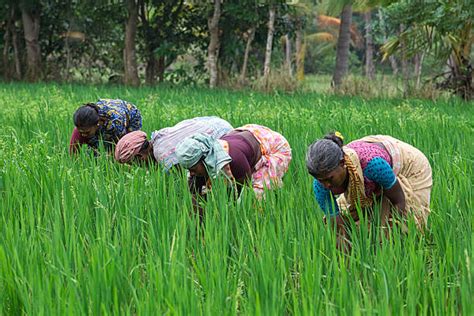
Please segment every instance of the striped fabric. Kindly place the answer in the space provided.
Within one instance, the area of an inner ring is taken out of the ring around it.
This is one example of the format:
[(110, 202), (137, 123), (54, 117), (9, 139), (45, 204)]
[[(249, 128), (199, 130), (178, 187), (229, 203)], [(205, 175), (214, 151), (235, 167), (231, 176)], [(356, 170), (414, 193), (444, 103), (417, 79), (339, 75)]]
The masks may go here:
[(224, 135), (234, 128), (226, 121), (220, 118), (212, 116), (208, 117), (198, 117), (182, 121), (174, 126), (161, 129), (152, 133), (151, 142), (153, 146), (153, 152), (156, 160), (164, 164), (165, 168), (168, 169), (179, 163), (175, 151), (177, 144), (187, 137), (200, 133), (206, 134), (216, 139)]

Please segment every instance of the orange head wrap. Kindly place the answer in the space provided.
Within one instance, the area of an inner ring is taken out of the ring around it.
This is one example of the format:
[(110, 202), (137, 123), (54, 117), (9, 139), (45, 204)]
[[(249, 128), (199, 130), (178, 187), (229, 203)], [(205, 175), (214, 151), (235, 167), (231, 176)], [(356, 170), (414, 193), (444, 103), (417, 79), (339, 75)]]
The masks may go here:
[(143, 144), (147, 139), (147, 134), (142, 131), (134, 131), (127, 134), (120, 139), (116, 146), (115, 151), (115, 158), (118, 162), (122, 163), (126, 163), (132, 160), (139, 152)]

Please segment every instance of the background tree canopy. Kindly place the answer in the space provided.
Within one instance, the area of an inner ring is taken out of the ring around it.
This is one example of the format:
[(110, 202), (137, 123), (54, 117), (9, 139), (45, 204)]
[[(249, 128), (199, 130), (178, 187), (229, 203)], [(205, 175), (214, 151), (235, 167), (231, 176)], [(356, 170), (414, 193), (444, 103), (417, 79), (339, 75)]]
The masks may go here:
[(134, 0), (104, 1), (3, 0), (0, 9), (0, 29), (2, 58), (1, 75), (4, 80), (23, 80), (32, 81), (47, 80), (90, 83), (123, 83), (133, 85), (167, 82), (171, 84), (210, 84), (214, 86), (282, 88), (297, 89), (308, 75), (332, 75), (335, 89), (343, 87), (348, 75), (365, 76), (371, 81), (377, 75), (401, 76), (404, 92), (428, 87), (448, 90), (465, 99), (473, 98), (472, 85), (473, 6), (470, 0), (415, 1), (411, 0), (389, 1), (253, 1), (249, 0), (179, 1)]

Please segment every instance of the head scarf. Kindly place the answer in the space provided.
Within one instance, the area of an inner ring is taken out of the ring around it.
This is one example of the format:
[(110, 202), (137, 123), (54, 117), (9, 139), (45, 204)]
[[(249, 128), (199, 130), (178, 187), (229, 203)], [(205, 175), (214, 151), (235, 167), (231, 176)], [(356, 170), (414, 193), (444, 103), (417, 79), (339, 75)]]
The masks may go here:
[(195, 117), (197, 118), (187, 119), (182, 121), (173, 126), (164, 128), (153, 132), (150, 141), (153, 145), (153, 153), (156, 160), (161, 162), (167, 170), (179, 163), (175, 153), (176, 145), (185, 138), (193, 135), (199, 133), (207, 134), (216, 139), (224, 135), (233, 128), (229, 123), (224, 120), (217, 117)]
[(224, 150), (219, 142), (208, 135), (199, 133), (186, 138), (176, 146), (176, 154), (180, 165), (184, 168), (188, 169), (197, 164), (202, 158), (208, 174), (211, 178), (216, 178), (220, 170), (228, 163), (232, 161), (231, 157)]
[(139, 152), (143, 144), (147, 138), (147, 134), (142, 131), (135, 131), (127, 134), (120, 139), (116, 146), (115, 151), (115, 158), (118, 162), (122, 163), (126, 163), (132, 160)]

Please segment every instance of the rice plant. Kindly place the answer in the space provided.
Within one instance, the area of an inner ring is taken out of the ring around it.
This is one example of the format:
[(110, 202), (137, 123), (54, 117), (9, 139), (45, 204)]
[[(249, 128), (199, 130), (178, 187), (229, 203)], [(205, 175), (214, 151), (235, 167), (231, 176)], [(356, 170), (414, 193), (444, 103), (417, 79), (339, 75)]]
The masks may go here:
[[(474, 111), (471, 104), (458, 103), (454, 100), (438, 103), (416, 100), (387, 99), (366, 101), (362, 99), (311, 94), (261, 94), (250, 92), (213, 91), (194, 88), (131, 88), (103, 86), (94, 87), (48, 84), (0, 84), (0, 313), (40, 315), (89, 314), (250, 314), (276, 315), (287, 314), (473, 314), (472, 228), (474, 137)], [(262, 124), (283, 134), (292, 146), (293, 158), (282, 189), (272, 192), (261, 204), (247, 191), (239, 204), (229, 200), (225, 188), (217, 183), (207, 203), (205, 223), (201, 227), (193, 213), (185, 177), (179, 174), (166, 174), (159, 165), (148, 168), (118, 165), (106, 153), (95, 159), (84, 151), (76, 157), (70, 158), (67, 147), (72, 129), (72, 112), (83, 103), (93, 101), (100, 97), (120, 98), (138, 105), (144, 117), (143, 129), (148, 133), (194, 116), (218, 115), (236, 127), (248, 123)], [(412, 222), (407, 235), (394, 231), (389, 239), (374, 242), (375, 231), (363, 228), (353, 235), (353, 249), (348, 255), (336, 250), (334, 232), (322, 222), (322, 214), (312, 194), (312, 178), (307, 174), (304, 161), (306, 146), (329, 130), (340, 130), (349, 141), (370, 134), (388, 134), (412, 144), (424, 152), (432, 164), (434, 185), (428, 229), (424, 234), (417, 232)]]

